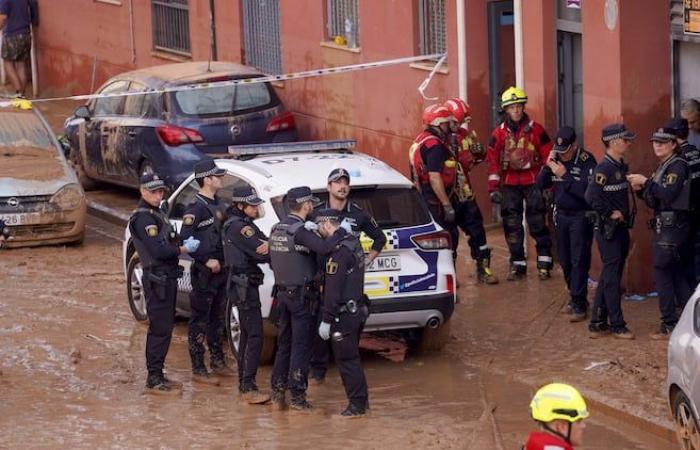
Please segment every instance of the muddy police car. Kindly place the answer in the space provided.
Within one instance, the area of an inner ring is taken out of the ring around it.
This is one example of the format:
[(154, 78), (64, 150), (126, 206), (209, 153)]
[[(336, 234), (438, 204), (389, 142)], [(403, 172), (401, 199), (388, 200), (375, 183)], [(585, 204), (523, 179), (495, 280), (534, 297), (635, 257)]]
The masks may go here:
[[(343, 167), (350, 173), (352, 180), (351, 200), (373, 216), (387, 237), (386, 246), (367, 269), (365, 279), (365, 293), (371, 298), (371, 313), (364, 331), (391, 331), (403, 334), (409, 344), (425, 350), (437, 350), (444, 346), (449, 335), (449, 326), (455, 303), (455, 271), (451, 255), (450, 237), (432, 218), (421, 197), (408, 179), (381, 161), (365, 154), (353, 151), (355, 141), (319, 141), (282, 144), (231, 146), (228, 157), (216, 160), (217, 165), (225, 169), (224, 188), (217, 193), (223, 203), (229, 204), (233, 188), (243, 185), (252, 186), (265, 201), (256, 223), (268, 236), (272, 226), (286, 216), (285, 195), (289, 188), (307, 184), (321, 200), (327, 199), (327, 175), (333, 169)], [(146, 320), (146, 307), (141, 282), (142, 268), (127, 228), (123, 250), (129, 304), (136, 320)], [(168, 199), (169, 219), (179, 231), (185, 209), (193, 200), (199, 186), (191, 175)], [(189, 268), (192, 260), (183, 255), (180, 262), (186, 271), (180, 280), (177, 307), (180, 314), (187, 315), (189, 311)], [(265, 283), (260, 288), (263, 317), (267, 319), (273, 306), (272, 290), (274, 283), (272, 271), (264, 265)], [(227, 307), (227, 332), (232, 351), (236, 354), (239, 332), (236, 307)], [(275, 328), (266, 322), (263, 360), (271, 360), (274, 351)], [(359, 237), (366, 252), (370, 250), (372, 241), (364, 234)]]

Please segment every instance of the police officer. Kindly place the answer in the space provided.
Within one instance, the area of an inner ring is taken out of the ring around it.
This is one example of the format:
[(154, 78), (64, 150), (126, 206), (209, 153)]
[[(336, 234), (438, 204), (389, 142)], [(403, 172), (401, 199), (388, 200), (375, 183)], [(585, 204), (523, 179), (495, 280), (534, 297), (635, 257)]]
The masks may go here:
[(688, 142), (689, 127), (687, 119), (675, 118), (667, 125), (675, 131), (680, 154), (688, 164), (690, 188), (690, 228), (688, 242), (682, 250), (683, 266), (686, 272), (686, 276), (689, 287), (694, 290), (700, 280), (700, 151), (695, 146)]
[(0, 248), (3, 248), (5, 245), (10, 236), (9, 229), (3, 220), (0, 220)]
[(264, 202), (250, 186), (242, 186), (233, 190), (230, 216), (223, 226), (225, 263), (228, 279), (228, 296), (232, 305), (238, 308), (240, 328), (240, 341), (237, 362), (238, 360), (239, 390), (242, 400), (250, 404), (260, 404), (268, 402), (271, 397), (259, 391), (256, 383), (256, 377), (263, 345), (263, 327), (259, 294), (259, 286), (263, 283), (264, 275), (258, 264), (270, 262), (268, 243), (268, 239), (253, 221), (259, 217), (259, 206)]
[[(351, 228), (354, 235), (359, 236), (360, 232), (364, 232), (373, 242), (364, 264), (369, 265), (379, 254), (386, 244), (386, 236), (373, 217), (354, 202), (349, 201), (350, 187), (350, 174), (345, 168), (336, 168), (329, 173), (327, 189), (329, 196), (328, 200), (321, 205), (322, 209), (334, 209), (339, 211), (341, 217)], [(329, 344), (314, 334), (310, 373), (311, 380), (317, 383), (322, 383), (326, 374), (329, 357)], [(318, 320), (320, 324), (321, 317), (319, 316)]]
[(682, 265), (681, 252), (688, 240), (690, 228), (689, 205), (690, 188), (688, 164), (680, 154), (675, 131), (672, 125), (658, 129), (652, 136), (653, 148), (660, 163), (650, 178), (637, 174), (628, 175), (628, 179), (632, 187), (654, 212), (651, 227), (654, 233), (653, 246), (654, 253), (653, 260), (655, 285), (659, 295), (659, 306), (661, 314), (661, 323), (657, 332), (650, 335), (654, 339), (667, 339), (678, 321), (676, 305), (684, 306), (691, 293)]
[(629, 248), (630, 238), (628, 229), (632, 227), (634, 215), (630, 207), (629, 188), (627, 180), (628, 167), (623, 158), (628, 151), (636, 135), (628, 130), (620, 123), (606, 126), (602, 131), (602, 139), (605, 149), (605, 157), (595, 168), (592, 179), (586, 191), (585, 198), (597, 214), (597, 225), (595, 235), (602, 261), (603, 267), (595, 295), (589, 330), (591, 338), (598, 338), (612, 332), (614, 337), (622, 339), (635, 339), (633, 335), (626, 326), (621, 306), (621, 279)]
[(278, 346), (271, 377), (273, 409), (282, 409), (286, 406), (285, 394), (288, 387), (291, 392), (290, 408), (297, 410), (308, 410), (312, 407), (306, 397), (312, 337), (316, 322), (314, 319), (318, 305), (314, 303), (319, 294), (312, 291), (312, 283), (317, 271), (316, 258), (327, 254), (335, 245), (335, 239), (325, 240), (311, 231), (318, 228), (315, 223), (307, 221), (319, 200), (313, 196), (309, 187), (304, 186), (290, 189), (286, 196), (286, 205), (289, 212), (288, 216), (273, 227), (270, 238), (270, 259), (275, 278), (277, 298), (279, 307)]
[(586, 319), (588, 307), (587, 296), (587, 287), (591, 258), (591, 249), (593, 237), (592, 211), (585, 199), (585, 193), (597, 163), (593, 155), (577, 145), (575, 129), (565, 126), (558, 131), (552, 151), (537, 179), (537, 185), (540, 190), (554, 188), (555, 224), (558, 243), (559, 258), (570, 295), (569, 309), (571, 322), (579, 322)]
[[(469, 245), (472, 257), (476, 264), (477, 282), (496, 285), (499, 281), (490, 268), (491, 250), (487, 245), (486, 234), (483, 224), (483, 218), (470, 182), (469, 173), (472, 167), (483, 161), (486, 156), (484, 146), (479, 142), (475, 131), (469, 128), (471, 120), (471, 111), (469, 105), (459, 98), (454, 98), (447, 101), (444, 105), (452, 114), (454, 120), (450, 121), (450, 133), (448, 139), (452, 152), (457, 156), (456, 177), (453, 199), (453, 204), (455, 208), (456, 223), (469, 238)], [(459, 232), (455, 226), (453, 234), (453, 249), (458, 248)]]
[(525, 202), (525, 215), (531, 236), (536, 240), (538, 276), (542, 280), (550, 278), (553, 261), (551, 251), (551, 239), (545, 222), (546, 208), (542, 193), (536, 186), (536, 179), (542, 166), (548, 159), (552, 143), (543, 126), (531, 119), (524, 111), (528, 98), (522, 88), (510, 87), (501, 96), (501, 106), (506, 113), (505, 121), (493, 130), (487, 149), (488, 172), (488, 188), (493, 203), (500, 204), (505, 236), (509, 248), (511, 266), (507, 279), (510, 281), (522, 279), (526, 276), (527, 268), (524, 249), (523, 202)]
[[(181, 234), (185, 238), (192, 236), (201, 241), (199, 249), (192, 255), (191, 278), (192, 290), (190, 294), (191, 314), (189, 321), (188, 338), (189, 350), (192, 363), (192, 380), (200, 383), (218, 385), (220, 376), (225, 377), (234, 376), (233, 371), (226, 366), (222, 345), (225, 322), (226, 292), (226, 274), (222, 267), (224, 259), (222, 239), (222, 227), (224, 220), (224, 210), (216, 197), (216, 193), (222, 186), (225, 169), (217, 167), (212, 159), (205, 159), (195, 164), (194, 169), (195, 178), (200, 188), (193, 201), (185, 210)], [(208, 371), (204, 362), (205, 340), (209, 349), (211, 373)]]
[(185, 240), (182, 246), (178, 246), (178, 236), (163, 213), (159, 209), (165, 190), (165, 183), (156, 173), (146, 173), (141, 177), (140, 184), (141, 200), (128, 222), (128, 226), (143, 269), (142, 279), (149, 323), (146, 341), (146, 359), (148, 374), (146, 385), (146, 392), (155, 393), (169, 393), (179, 391), (180, 384), (166, 379), (163, 373), (164, 362), (170, 343), (174, 324), (177, 287), (177, 280), (182, 273), (179, 263), (179, 255), (196, 251), (199, 245), (199, 241), (191, 237)]
[(325, 265), (324, 301), (322, 309), (322, 320), (318, 329), (319, 336), (325, 340), (331, 339), (336, 362), (349, 403), (341, 415), (345, 417), (356, 417), (364, 415), (369, 405), (366, 379), (362, 368), (359, 350), (359, 342), (361, 333), (369, 313), (367, 300), (363, 293), (364, 270), (365, 266), (363, 249), (356, 237), (340, 228), (341, 215), (339, 211), (332, 209), (326, 209), (318, 212), (316, 219), (321, 235), (327, 238), (336, 237), (340, 240), (327, 258)]

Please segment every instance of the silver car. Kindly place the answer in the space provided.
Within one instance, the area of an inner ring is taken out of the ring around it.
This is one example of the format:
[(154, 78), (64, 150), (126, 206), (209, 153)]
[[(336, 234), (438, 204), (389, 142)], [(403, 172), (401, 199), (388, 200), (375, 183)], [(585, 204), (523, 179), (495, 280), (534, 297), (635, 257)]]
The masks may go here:
[(670, 338), (668, 349), (668, 365), (667, 388), (670, 409), (672, 414), (678, 439), (682, 449), (689, 450), (700, 450), (700, 429), (698, 419), (698, 405), (700, 405), (700, 288), (696, 290), (684, 309), (679, 321)]

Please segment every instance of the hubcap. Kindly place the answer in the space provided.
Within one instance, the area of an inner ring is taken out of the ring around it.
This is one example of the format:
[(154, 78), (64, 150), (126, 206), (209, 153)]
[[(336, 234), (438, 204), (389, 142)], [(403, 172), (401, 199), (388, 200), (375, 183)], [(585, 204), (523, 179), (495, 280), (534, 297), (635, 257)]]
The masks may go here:
[(238, 354), (240, 343), (240, 334), (241, 334), (239, 318), (239, 312), (237, 306), (232, 306), (230, 312), (229, 329), (231, 342), (237, 354)]
[(143, 292), (143, 286), (142, 282), (143, 272), (142, 265), (139, 263), (133, 268), (130, 280), (130, 285), (132, 297), (132, 301), (135, 308), (141, 315), (146, 316), (146, 305), (145, 296)]
[(700, 435), (691, 411), (687, 403), (681, 402), (676, 413), (676, 430), (679, 441), (683, 450), (700, 450)]

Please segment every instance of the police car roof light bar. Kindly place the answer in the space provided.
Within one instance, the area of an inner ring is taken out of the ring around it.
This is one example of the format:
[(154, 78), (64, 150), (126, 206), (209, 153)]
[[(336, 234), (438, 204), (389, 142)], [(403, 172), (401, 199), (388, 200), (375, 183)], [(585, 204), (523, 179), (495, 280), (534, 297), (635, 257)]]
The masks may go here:
[(282, 143), (241, 145), (234, 145), (228, 146), (228, 153), (231, 157), (240, 158), (271, 155), (276, 154), (284, 154), (310, 152), (331, 151), (352, 151), (356, 146), (356, 140), (326, 140), (324, 141), (309, 141)]

